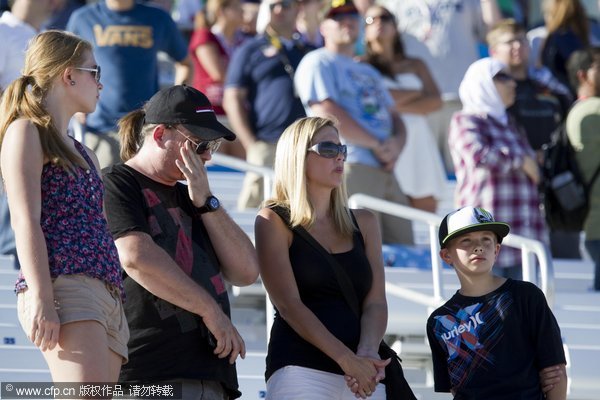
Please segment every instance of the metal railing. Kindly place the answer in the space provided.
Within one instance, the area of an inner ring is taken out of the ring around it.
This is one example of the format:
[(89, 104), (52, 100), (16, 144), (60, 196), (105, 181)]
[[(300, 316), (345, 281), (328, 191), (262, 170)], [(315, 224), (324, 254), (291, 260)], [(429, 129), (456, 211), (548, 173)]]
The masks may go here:
[[(274, 176), (274, 172), (271, 168), (254, 165), (236, 157), (215, 153), (212, 157), (211, 163), (227, 167), (241, 171), (257, 173), (263, 177), (263, 198), (266, 199), (270, 198), (273, 186)], [(269, 339), (271, 327), (274, 320), (274, 308), (263, 284), (263, 288), (266, 298), (265, 304), (266, 314), (266, 331), (267, 343)]]
[(214, 153), (212, 157), (211, 163), (227, 167), (241, 171), (252, 172), (260, 175), (264, 178), (263, 193), (263, 198), (268, 199), (271, 195), (274, 177), (274, 172), (272, 168), (264, 167), (249, 163), (239, 158), (218, 153)]
[[(415, 221), (426, 223), (428, 228), (432, 267), (433, 295), (429, 296), (420, 292), (406, 288), (390, 282), (386, 282), (386, 292), (397, 297), (419, 304), (425, 305), (433, 309), (441, 304), (444, 300), (442, 266), (439, 256), (438, 229), (441, 218), (436, 214), (415, 209), (364, 194), (355, 194), (350, 197), (349, 202), (350, 207), (356, 208), (360, 207), (372, 209), (383, 213)], [(537, 257), (539, 268), (540, 287), (546, 297), (548, 304), (552, 308), (554, 304), (554, 272), (549, 249), (544, 243), (510, 233), (503, 241), (503, 245), (519, 249), (522, 253), (522, 260), (523, 280), (536, 283), (536, 266), (533, 256)], [(264, 198), (270, 198), (274, 176), (274, 171), (270, 168), (254, 165), (238, 158), (217, 153), (212, 156), (212, 163), (242, 171), (251, 171), (264, 177)], [(267, 300), (267, 336), (268, 334), (273, 312), (272, 305)]]
[[(390, 215), (428, 224), (432, 265), (433, 295), (428, 296), (416, 291), (398, 286), (390, 283), (386, 283), (386, 291), (398, 297), (429, 306), (435, 306), (443, 300), (443, 290), (442, 267), (439, 255), (438, 228), (442, 218), (435, 214), (419, 210), (363, 194), (353, 194), (348, 201), (351, 208), (366, 208)], [(540, 286), (546, 297), (548, 304), (552, 308), (554, 304), (554, 271), (548, 247), (542, 242), (514, 234), (510, 234), (503, 240), (502, 245), (520, 249), (522, 253), (522, 260), (523, 280), (536, 283), (535, 264), (533, 256), (537, 257), (540, 272), (539, 276)]]

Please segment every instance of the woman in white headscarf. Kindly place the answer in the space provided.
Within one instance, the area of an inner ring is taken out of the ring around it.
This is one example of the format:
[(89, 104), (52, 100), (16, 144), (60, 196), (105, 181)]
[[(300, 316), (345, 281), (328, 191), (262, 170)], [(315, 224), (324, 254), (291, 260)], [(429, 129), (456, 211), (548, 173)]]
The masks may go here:
[[(547, 231), (540, 211), (537, 185), (540, 178), (534, 152), (523, 133), (507, 113), (505, 109), (514, 103), (516, 86), (513, 79), (506, 71), (506, 66), (499, 61), (489, 58), (484, 58), (473, 63), (468, 69), (459, 88), (459, 96), (464, 108), (454, 115), (451, 123), (449, 135), (449, 146), (456, 173), (457, 183), (455, 197), (456, 206), (479, 206), (491, 211), (497, 219), (511, 224), (511, 233), (542, 241), (547, 241)], [(521, 279), (521, 262), (520, 253), (514, 249), (504, 248), (497, 259), (497, 274), (507, 277)]]

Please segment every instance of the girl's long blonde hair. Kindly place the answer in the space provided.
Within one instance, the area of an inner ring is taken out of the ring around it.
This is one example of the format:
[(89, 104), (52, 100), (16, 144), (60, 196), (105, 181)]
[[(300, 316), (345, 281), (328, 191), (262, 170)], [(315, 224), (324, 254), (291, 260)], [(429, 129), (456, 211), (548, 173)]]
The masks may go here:
[(61, 167), (68, 171), (72, 171), (76, 166), (89, 167), (82, 157), (72, 151), (64, 142), (45, 106), (46, 96), (52, 86), (68, 67), (80, 66), (84, 61), (87, 53), (92, 51), (92, 46), (86, 41), (72, 34), (62, 31), (52, 30), (36, 35), (31, 41), (25, 56), (25, 62), (22, 75), (8, 86), (2, 96), (0, 104), (0, 151), (3, 151), (2, 145), (7, 130), (10, 124), (16, 120), (21, 118), (29, 120), (37, 127), (44, 157), (52, 163)]
[[(334, 120), (317, 117), (308, 117), (297, 120), (285, 129), (277, 144), (274, 170), (275, 168), (274, 196), (266, 202), (266, 206), (281, 206), (290, 209), (290, 225), (299, 226), (309, 229), (315, 222), (315, 212), (308, 196), (306, 174), (306, 158), (308, 149), (312, 144), (313, 137), (322, 129), (329, 126), (337, 130)], [(345, 181), (339, 186), (332, 190), (330, 201), (330, 212), (337, 230), (344, 236), (351, 236), (356, 228), (349, 213)]]

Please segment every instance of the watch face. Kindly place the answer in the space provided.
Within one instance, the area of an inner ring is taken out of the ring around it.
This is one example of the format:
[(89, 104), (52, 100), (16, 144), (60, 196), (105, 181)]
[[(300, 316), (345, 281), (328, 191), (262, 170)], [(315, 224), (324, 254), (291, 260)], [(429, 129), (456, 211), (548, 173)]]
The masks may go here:
[(209, 199), (209, 203), (208, 206), (213, 210), (214, 210), (218, 209), (220, 205), (219, 201), (216, 197), (212, 197)]

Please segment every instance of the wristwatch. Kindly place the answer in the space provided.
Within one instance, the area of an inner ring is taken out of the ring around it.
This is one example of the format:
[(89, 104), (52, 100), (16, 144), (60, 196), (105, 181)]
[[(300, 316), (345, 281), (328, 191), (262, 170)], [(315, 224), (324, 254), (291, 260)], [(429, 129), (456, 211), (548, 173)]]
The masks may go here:
[(202, 214), (210, 212), (214, 212), (220, 208), (220, 202), (215, 196), (209, 195), (211, 196), (208, 196), (204, 205), (196, 209), (198, 214)]

